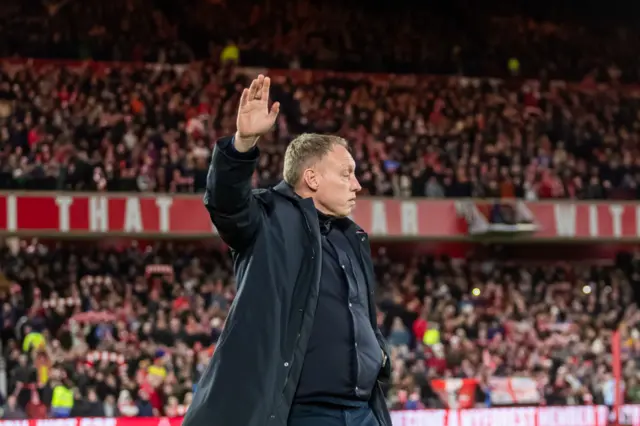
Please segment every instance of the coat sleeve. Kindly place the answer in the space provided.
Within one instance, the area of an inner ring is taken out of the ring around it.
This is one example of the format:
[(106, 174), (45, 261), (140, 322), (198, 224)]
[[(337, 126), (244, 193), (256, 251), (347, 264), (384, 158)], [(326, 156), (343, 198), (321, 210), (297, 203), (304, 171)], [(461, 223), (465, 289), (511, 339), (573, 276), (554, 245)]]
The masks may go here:
[(260, 205), (252, 193), (251, 179), (256, 168), (260, 150), (256, 147), (249, 151), (243, 153), (236, 151), (233, 145), (233, 136), (218, 141), (214, 148), (208, 173), (204, 201), (211, 219), (223, 241), (236, 251), (242, 251), (252, 244), (261, 224), (263, 211)]

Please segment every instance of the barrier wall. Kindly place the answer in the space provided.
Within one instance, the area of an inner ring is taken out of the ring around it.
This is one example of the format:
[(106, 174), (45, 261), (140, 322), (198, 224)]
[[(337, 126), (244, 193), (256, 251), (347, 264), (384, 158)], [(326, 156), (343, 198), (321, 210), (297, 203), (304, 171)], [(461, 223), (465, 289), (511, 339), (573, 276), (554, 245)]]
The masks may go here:
[[(455, 410), (434, 410), (400, 411), (392, 413), (393, 426), (607, 426), (609, 411), (606, 406), (567, 406), (565, 407), (525, 407)], [(182, 417), (170, 418), (87, 418), (65, 419), (21, 420), (0, 420), (0, 426), (181, 426)], [(621, 425), (640, 426), (640, 405), (629, 405), (621, 407)]]

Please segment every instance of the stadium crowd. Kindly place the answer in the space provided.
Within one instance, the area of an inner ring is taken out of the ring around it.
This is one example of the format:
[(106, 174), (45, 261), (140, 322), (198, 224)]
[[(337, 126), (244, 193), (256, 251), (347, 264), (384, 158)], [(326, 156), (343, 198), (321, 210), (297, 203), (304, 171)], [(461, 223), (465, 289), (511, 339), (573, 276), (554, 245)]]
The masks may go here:
[[(118, 250), (72, 242), (45, 246), (35, 240), (5, 243), (0, 249), (3, 276), (1, 296), (2, 342), (10, 376), (3, 417), (13, 419), (30, 417), (182, 415), (190, 401), (197, 381), (214, 349), (235, 291), (229, 256), (220, 251), (186, 244), (160, 243), (153, 246), (132, 245)], [(620, 255), (615, 266), (598, 266), (585, 264), (521, 265), (505, 262), (472, 260), (460, 263), (446, 258), (419, 256), (401, 262), (381, 247), (376, 249), (375, 266), (380, 285), (378, 294), (379, 324), (392, 347), (393, 375), (387, 394), (391, 408), (443, 407), (443, 397), (430, 386), (431, 378), (482, 378), (518, 376), (534, 378), (545, 405), (568, 405), (584, 403), (612, 404), (611, 330), (623, 322), (623, 351), (627, 401), (640, 403), (640, 386), (636, 363), (640, 353), (640, 312), (635, 308), (631, 284), (639, 285), (640, 256)], [(478, 407), (490, 404), (491, 388), (482, 380), (475, 397)]]
[(537, 78), (541, 76), (578, 80), (589, 76), (604, 80), (620, 78), (629, 82), (640, 81), (640, 69), (635, 58), (640, 42), (640, 37), (632, 17), (637, 15), (637, 5), (627, 4), (619, 11), (611, 4), (584, 4), (578, 14), (569, 2), (540, 2), (522, 4), (488, 1), (481, 4), (460, 0), (418, 8), (410, 1), (374, 2), (364, 8), (356, 1), (324, 0), (230, 2), (226, 0), (178, 2), (162, 0), (121, 0), (86, 2), (71, 0), (5, 0), (0, 11), (0, 54), (5, 56), (109, 60), (140, 60), (181, 63), (195, 59), (238, 60), (244, 65), (277, 68), (309, 68), (351, 71), (445, 74), (506, 77), (514, 74)]
[[(379, 196), (610, 199), (640, 199), (640, 105), (634, 84), (640, 80), (636, 57), (640, 36), (632, 26), (595, 24), (602, 11), (584, 7), (578, 20), (554, 6), (557, 19), (528, 19), (483, 1), (483, 9), (456, 1), (422, 11), (400, 1), (363, 8), (350, 1), (263, 2), (118, 0), (105, 2), (9, 0), (0, 4), (0, 56), (136, 62), (116, 66), (95, 62), (58, 64), (12, 59), (0, 63), (0, 190), (203, 192), (213, 141), (234, 131), (239, 94), (251, 75), (247, 65), (274, 69), (273, 100), (282, 104), (276, 130), (264, 139), (255, 186), (269, 186), (280, 180), (284, 149), (291, 136), (305, 131), (338, 133), (351, 142), (364, 194)], [(230, 259), (224, 251), (183, 243), (134, 244), (118, 249), (83, 243), (0, 240), (0, 336), (9, 379), (7, 395), (1, 395), (2, 419), (80, 416), (181, 416), (189, 405), (197, 382), (217, 344), (235, 290)], [(621, 256), (612, 267), (586, 263), (543, 265), (471, 259), (461, 262), (422, 255), (402, 260), (384, 248), (375, 247), (380, 327), (392, 346), (392, 380), (385, 390), (392, 409), (443, 407), (446, 398), (431, 385), (434, 378), (478, 378), (474, 404), (491, 405), (491, 377), (526, 377), (534, 379), (545, 405), (613, 404), (611, 330), (622, 323), (625, 401), (640, 404), (640, 313), (635, 306), (632, 287), (640, 287), (640, 255)], [(322, 70), (438, 74), (434, 77), (327, 73)], [(475, 80), (452, 75), (482, 76)], [(557, 83), (556, 78), (581, 83)], [(546, 8), (543, 1), (530, 8)]]
[[(640, 125), (640, 106), (635, 91), (627, 87), (545, 84), (527, 81), (515, 84), (497, 81), (448, 78), (337, 76), (319, 73), (312, 75), (276, 72), (273, 98), (283, 104), (276, 131), (261, 144), (264, 152), (256, 178), (256, 185), (269, 186), (279, 181), (284, 149), (291, 135), (307, 131), (339, 133), (351, 143), (358, 166), (358, 176), (366, 194), (389, 196), (456, 197), (517, 197), (529, 200), (548, 198), (609, 199), (637, 199), (640, 194), (640, 162), (638, 132)], [(178, 67), (104, 66), (96, 63), (66, 66), (5, 62), (0, 77), (0, 188), (101, 191), (202, 192), (214, 139), (233, 133), (239, 93), (248, 78), (237, 69), (203, 64)]]

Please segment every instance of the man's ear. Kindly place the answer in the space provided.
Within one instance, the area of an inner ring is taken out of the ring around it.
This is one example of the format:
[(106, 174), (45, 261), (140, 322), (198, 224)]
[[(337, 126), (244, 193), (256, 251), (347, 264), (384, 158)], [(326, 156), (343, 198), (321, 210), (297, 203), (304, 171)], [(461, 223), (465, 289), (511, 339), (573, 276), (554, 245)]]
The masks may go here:
[(302, 177), (307, 187), (313, 191), (317, 191), (319, 184), (319, 176), (316, 170), (312, 168), (309, 168), (304, 170)]

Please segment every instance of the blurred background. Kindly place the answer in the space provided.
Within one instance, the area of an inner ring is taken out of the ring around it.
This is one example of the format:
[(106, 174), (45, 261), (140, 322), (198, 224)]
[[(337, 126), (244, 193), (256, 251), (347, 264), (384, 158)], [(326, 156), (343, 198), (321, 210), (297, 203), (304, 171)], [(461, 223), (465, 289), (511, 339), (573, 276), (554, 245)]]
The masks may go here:
[(241, 89), (260, 72), (273, 78), (272, 99), (283, 104), (275, 131), (264, 138), (255, 187), (278, 183), (286, 144), (300, 132), (337, 133), (351, 142), (363, 193), (353, 218), (370, 233), (378, 283), (379, 324), (392, 346), (393, 378), (385, 389), (395, 426), (482, 426), (486, 425), (563, 426), (640, 425), (640, 313), (636, 305), (640, 297), (640, 119), (639, 4), (616, 2), (523, 1), (359, 2), (352, 0), (249, 1), (204, 0), (3, 0), (0, 5), (0, 394), (1, 425), (44, 426), (45, 419), (69, 419), (65, 426), (179, 426), (216, 344), (236, 292), (230, 255), (216, 234), (201, 201), (214, 140), (235, 132), (235, 115)]

